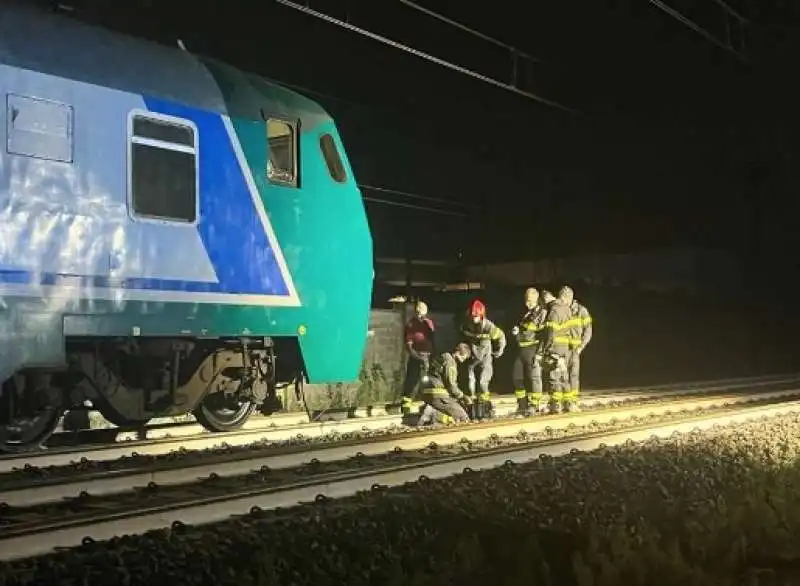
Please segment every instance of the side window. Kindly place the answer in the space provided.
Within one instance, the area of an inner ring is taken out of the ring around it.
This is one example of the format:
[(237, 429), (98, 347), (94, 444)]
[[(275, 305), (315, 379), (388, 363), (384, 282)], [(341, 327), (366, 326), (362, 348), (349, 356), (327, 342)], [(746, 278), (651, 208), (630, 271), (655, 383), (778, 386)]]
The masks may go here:
[(20, 155), (55, 161), (71, 163), (73, 159), (73, 110), (71, 106), (45, 100), (12, 94), (8, 94), (6, 118), (7, 122), (7, 153), (14, 155)]
[(138, 216), (177, 222), (195, 223), (197, 217), (197, 197), (198, 183), (196, 130), (190, 123), (164, 119), (142, 114), (135, 114), (132, 120), (129, 170), (131, 207), (133, 213)]
[(344, 166), (334, 140), (330, 134), (326, 133), (320, 137), (320, 147), (329, 172), (331, 176), (336, 182), (343, 183), (346, 181), (347, 177)]
[(268, 158), (267, 165), (267, 176), (270, 181), (275, 183), (293, 186), (297, 186), (297, 158), (295, 128), (293, 124), (281, 120), (267, 119)]

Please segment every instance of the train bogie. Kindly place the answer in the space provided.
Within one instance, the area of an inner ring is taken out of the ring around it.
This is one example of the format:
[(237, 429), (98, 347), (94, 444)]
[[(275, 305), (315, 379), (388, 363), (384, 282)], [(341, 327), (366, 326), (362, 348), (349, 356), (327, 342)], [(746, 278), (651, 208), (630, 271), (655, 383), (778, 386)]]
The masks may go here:
[(372, 245), (362, 200), (333, 120), (317, 104), (293, 92), (220, 63), (120, 35), (27, 7), (20, 1), (0, 5), (0, 133), (4, 133), (0, 155), (0, 440), (8, 448), (40, 444), (63, 410), (90, 400), (112, 423), (127, 424), (193, 411), (201, 423), (215, 431), (237, 428), (256, 407), (268, 413), (278, 407), (275, 388), (295, 381), (342, 382), (356, 379), (365, 345), (372, 283)]

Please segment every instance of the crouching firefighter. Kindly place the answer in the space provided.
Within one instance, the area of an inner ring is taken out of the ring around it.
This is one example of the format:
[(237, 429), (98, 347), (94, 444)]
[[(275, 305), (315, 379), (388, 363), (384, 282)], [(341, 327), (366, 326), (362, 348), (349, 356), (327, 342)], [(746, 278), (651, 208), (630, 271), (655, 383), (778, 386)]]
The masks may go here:
[(569, 353), (569, 331), (571, 319), (571, 313), (568, 300), (563, 292), (558, 298), (554, 298), (549, 293), (544, 297), (547, 304), (547, 314), (543, 330), (539, 356), (541, 357), (544, 377), (550, 392), (550, 398), (548, 408), (551, 413), (558, 413), (562, 411), (565, 395), (569, 389), (569, 382), (567, 366), (567, 361)]
[(534, 288), (528, 288), (525, 293), (525, 311), (516, 326), (512, 329), (512, 333), (516, 338), (518, 346), (517, 354), (512, 371), (512, 376), (517, 402), (517, 414), (522, 415), (531, 415), (543, 411), (543, 390), (541, 356), (539, 356), (539, 345), (546, 318), (546, 309), (539, 304), (539, 291)]
[(470, 348), (472, 357), (468, 363), (468, 375), (469, 395), (475, 399), (473, 410), (473, 417), (477, 419), (491, 417), (492, 413), (489, 387), (493, 374), (493, 360), (500, 357), (504, 353), (507, 341), (504, 332), (486, 317), (486, 307), (481, 301), (477, 300), (471, 304), (468, 319), (461, 329), (461, 335)]
[(471, 352), (469, 346), (460, 342), (452, 352), (444, 352), (430, 360), (427, 374), (421, 378), (421, 394), (425, 404), (417, 424), (421, 426), (435, 422), (438, 415), (438, 420), (444, 423), (469, 421), (469, 416), (461, 403), (468, 405), (472, 404), (472, 399), (461, 391), (458, 385), (458, 364), (464, 362), (470, 358)]

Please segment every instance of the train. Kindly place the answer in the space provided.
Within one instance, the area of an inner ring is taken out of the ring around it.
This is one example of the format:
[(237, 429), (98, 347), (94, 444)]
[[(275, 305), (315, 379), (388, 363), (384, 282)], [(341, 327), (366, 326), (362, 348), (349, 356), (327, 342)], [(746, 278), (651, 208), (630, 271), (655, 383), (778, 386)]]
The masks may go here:
[(90, 406), (117, 426), (140, 426), (152, 419), (192, 413), (208, 431), (237, 430), (256, 409), (268, 415), (281, 409), (280, 389), (302, 392), (303, 384), (357, 381), (367, 340), (374, 273), (372, 238), (361, 194), (334, 119), (315, 101), (275, 82), (185, 50), (129, 36), (18, 0), (0, 2), (0, 119), (0, 331), (0, 451), (36, 450), (52, 435), (65, 411)]

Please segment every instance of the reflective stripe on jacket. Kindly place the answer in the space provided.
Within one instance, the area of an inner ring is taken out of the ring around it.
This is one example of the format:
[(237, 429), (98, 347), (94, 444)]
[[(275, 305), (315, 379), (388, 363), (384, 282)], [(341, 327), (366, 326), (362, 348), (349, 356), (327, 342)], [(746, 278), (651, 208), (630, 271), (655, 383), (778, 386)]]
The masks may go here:
[(429, 396), (442, 396), (451, 395), (456, 398), (462, 397), (464, 393), (458, 388), (458, 371), (456, 359), (449, 352), (445, 352), (433, 358), (430, 364), (427, 376), (427, 382), (423, 382), (421, 394)]
[(592, 326), (592, 318), (586, 307), (575, 301), (570, 306), (571, 316), (569, 322), (569, 344), (571, 348), (582, 349), (586, 347), (591, 340), (593, 331)]
[(541, 337), (540, 333), (544, 328), (547, 315), (547, 311), (541, 306), (537, 305), (532, 309), (527, 311), (518, 322), (517, 326), (520, 330), (516, 337), (520, 348), (533, 346), (539, 342)]
[(556, 354), (562, 356), (566, 356), (569, 350), (569, 344), (570, 340), (569, 333), (571, 314), (570, 308), (558, 300), (554, 300), (549, 306), (542, 338), (541, 354)]
[(474, 358), (481, 359), (491, 352), (493, 344), (496, 344), (496, 352), (501, 353), (504, 351), (507, 343), (504, 332), (491, 321), (492, 320), (484, 319), (476, 324), (473, 322), (468, 322), (463, 325), (461, 329), (461, 333), (465, 341), (471, 348)]

